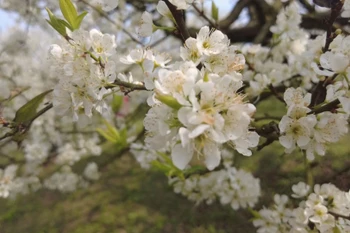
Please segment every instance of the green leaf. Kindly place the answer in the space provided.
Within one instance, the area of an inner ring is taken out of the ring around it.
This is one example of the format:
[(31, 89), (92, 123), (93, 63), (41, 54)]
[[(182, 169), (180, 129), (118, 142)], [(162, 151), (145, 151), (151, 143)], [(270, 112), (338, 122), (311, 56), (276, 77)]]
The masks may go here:
[(121, 140), (121, 136), (118, 130), (112, 125), (107, 121), (103, 119), (103, 121), (107, 129), (104, 129), (100, 128), (96, 129), (98, 133), (102, 136), (107, 140), (113, 143), (118, 144), (123, 144), (124, 142), (125, 141)]
[(207, 170), (207, 168), (202, 166), (198, 166), (200, 165), (196, 166), (193, 166), (190, 168), (184, 171), (184, 175), (187, 176), (188, 176), (202, 172)]
[(214, 1), (212, 1), (212, 12), (211, 10), (212, 18), (216, 21), (218, 21), (219, 15), (218, 7), (216, 5)]
[(341, 230), (337, 227), (339, 226), (335, 226), (333, 229), (333, 233), (341, 233)]
[(82, 21), (84, 18), (84, 17), (89, 13), (85, 11), (81, 13), (75, 20), (75, 24), (73, 25), (74, 29), (79, 29)]
[(50, 9), (46, 7), (46, 10), (49, 16), (50, 20), (51, 21), (55, 20), (56, 17), (54, 15), (50, 10)]
[(63, 36), (66, 37), (66, 28), (65, 24), (62, 23), (62, 21), (66, 23), (66, 22), (60, 19), (59, 19), (55, 16), (53, 14), (48, 8), (45, 9), (47, 10), (50, 20), (46, 20), (55, 30)]
[(13, 121), (16, 123), (27, 123), (32, 121), (36, 117), (37, 113), (37, 109), (44, 99), (47, 94), (53, 91), (52, 89), (38, 95), (32, 99), (20, 108), (16, 113), (15, 117)]
[(109, 132), (100, 128), (96, 129), (97, 132), (108, 141), (115, 143), (116, 143), (116, 141), (114, 137), (114, 135), (109, 134)]
[(111, 105), (112, 109), (114, 113), (118, 113), (123, 103), (123, 96), (119, 95), (113, 95), (113, 99)]
[(260, 219), (261, 217), (260, 213), (257, 211), (250, 208), (248, 208), (248, 211), (253, 215), (254, 219)]
[(62, 25), (60, 26), (66, 27), (70, 29), (72, 32), (74, 30), (73, 26), (72, 26), (68, 23), (65, 21), (61, 19), (57, 19), (57, 21)]
[(74, 28), (76, 18), (78, 17), (77, 11), (75, 7), (71, 1), (69, 0), (59, 0), (59, 3), (61, 11), (64, 17), (70, 25)]
[(174, 109), (179, 110), (182, 106), (173, 96), (169, 95), (165, 95), (159, 94), (157, 93), (155, 97), (160, 101), (170, 107)]
[(162, 162), (156, 161), (152, 161), (156, 163), (152, 163), (150, 164), (155, 165), (155, 168), (165, 173), (168, 177), (175, 176), (183, 180), (185, 177), (183, 171), (176, 167), (173, 163), (171, 159), (166, 153), (158, 152), (157, 151), (157, 155), (161, 158)]
[(127, 138), (127, 128), (123, 128), (120, 132), (120, 140), (119, 144), (123, 147), (128, 145)]

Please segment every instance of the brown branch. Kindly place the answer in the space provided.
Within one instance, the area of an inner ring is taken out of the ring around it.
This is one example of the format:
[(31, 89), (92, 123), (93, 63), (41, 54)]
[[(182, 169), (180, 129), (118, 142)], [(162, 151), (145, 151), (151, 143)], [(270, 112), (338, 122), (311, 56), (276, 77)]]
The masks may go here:
[(310, 4), (307, 0), (299, 0), (300, 3), (304, 6), (306, 10), (309, 10), (307, 11), (311, 13), (315, 12), (315, 7)]
[(184, 11), (180, 10), (177, 10), (176, 6), (175, 6), (168, 1), (170, 0), (164, 0), (164, 1), (168, 7), (172, 14), (175, 20), (177, 29), (179, 33), (181, 36), (182, 41), (185, 42), (190, 36), (190, 35), (186, 26), (184, 18)]
[(331, 111), (331, 112), (338, 108), (338, 104), (340, 104), (340, 102), (337, 98), (336, 100), (333, 100), (333, 101), (326, 104), (320, 107), (317, 107), (313, 109), (313, 110), (308, 113), (309, 114), (317, 114), (327, 111)]
[[(253, 42), (259, 33), (261, 29), (261, 22), (256, 22), (252, 21), (245, 26), (237, 28), (233, 28), (230, 30), (223, 30), (227, 35), (232, 43), (247, 42)], [(306, 14), (302, 15), (302, 21), (300, 25), (302, 29), (311, 30), (321, 30), (326, 31), (328, 28), (327, 24), (323, 23), (325, 18), (329, 17), (330, 13), (328, 12), (322, 12), (316, 13)], [(340, 29), (346, 33), (350, 33), (344, 26), (348, 25), (348, 19), (341, 18), (337, 18), (332, 26), (332, 30)], [(268, 34), (268, 35), (262, 43), (266, 43), (270, 39), (272, 35)], [(197, 31), (197, 30), (190, 29), (191, 35)], [(222, 30), (224, 25), (220, 24)]]
[[(246, 7), (253, 1), (251, 0), (239, 0), (232, 9), (230, 13), (229, 13), (227, 17), (219, 22), (220, 28), (225, 29), (229, 28), (231, 24), (232, 24), (236, 21), (243, 10)], [(251, 17), (252, 19), (252, 16)]]
[(332, 215), (336, 218), (336, 219), (341, 218), (345, 219), (350, 220), (350, 216), (347, 216), (340, 214), (330, 211), (327, 212)]
[(277, 99), (283, 103), (285, 103), (284, 99), (283, 98), (278, 92), (273, 85), (269, 85), (268, 87), (270, 90), (274, 95)]
[(258, 146), (257, 149), (259, 151), (271, 144), (275, 141), (278, 140), (280, 133), (279, 128), (276, 122), (274, 121), (272, 121), (268, 123), (256, 128), (255, 131), (261, 136), (266, 138), (266, 141)]
[(329, 18), (326, 22), (328, 26), (327, 31), (326, 39), (326, 43), (323, 49), (324, 52), (328, 51), (330, 45), (333, 40), (334, 40), (335, 36), (333, 33), (333, 24), (340, 14), (343, 6), (343, 4), (340, 0), (336, 5), (331, 8), (331, 14)]

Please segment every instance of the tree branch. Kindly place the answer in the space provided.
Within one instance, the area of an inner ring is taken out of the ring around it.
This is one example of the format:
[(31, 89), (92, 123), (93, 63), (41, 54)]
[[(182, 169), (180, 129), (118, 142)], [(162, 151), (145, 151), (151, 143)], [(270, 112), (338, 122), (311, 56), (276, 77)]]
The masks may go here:
[(308, 113), (309, 114), (317, 114), (327, 111), (332, 111), (338, 108), (338, 104), (340, 104), (340, 102), (337, 98), (336, 100), (333, 100), (333, 101), (326, 104), (320, 107), (317, 107), (313, 109), (313, 110)]
[(219, 24), (220, 28), (224, 30), (230, 27), (232, 23), (234, 23), (238, 18), (241, 13), (245, 7), (246, 7), (253, 1), (251, 0), (239, 0), (236, 4), (232, 9), (228, 16), (224, 19), (219, 22)]
[(164, 0), (164, 1), (168, 7), (172, 14), (175, 20), (177, 29), (179, 33), (181, 36), (182, 41), (185, 42), (190, 36), (190, 35), (186, 26), (184, 18), (184, 12), (181, 10), (177, 10), (177, 9), (174, 5), (169, 2), (169, 0)]

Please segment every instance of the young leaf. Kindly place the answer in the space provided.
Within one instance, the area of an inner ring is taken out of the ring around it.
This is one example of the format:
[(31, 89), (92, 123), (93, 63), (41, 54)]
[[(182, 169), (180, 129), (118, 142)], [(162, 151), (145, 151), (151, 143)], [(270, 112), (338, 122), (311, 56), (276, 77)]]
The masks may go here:
[(32, 99), (24, 105), (17, 111), (14, 119), (13, 122), (18, 123), (26, 123), (30, 122), (34, 119), (35, 119), (37, 113), (37, 109), (44, 99), (47, 94), (53, 91), (52, 89), (38, 95)]
[(219, 12), (218, 14), (218, 8), (215, 3), (216, 2), (212, 1), (212, 10), (211, 15), (212, 13), (212, 18), (216, 21), (218, 21), (218, 16)]
[(49, 8), (46, 7), (46, 10), (49, 16), (51, 22), (52, 21), (56, 19), (56, 18)]
[(97, 131), (102, 136), (107, 140), (111, 142), (116, 144), (123, 143), (123, 140), (121, 140), (121, 136), (119, 131), (112, 125), (107, 121), (105, 120), (103, 120), (104, 123), (107, 128), (107, 129), (98, 128)]
[(66, 27), (61, 21), (65, 22), (66, 23), (65, 21), (59, 19), (55, 16), (53, 14), (48, 8), (45, 9), (47, 10), (50, 20), (46, 20), (54, 29), (64, 37), (66, 37), (67, 33), (66, 32)]
[(113, 99), (111, 103), (111, 106), (114, 113), (118, 113), (123, 104), (123, 96), (119, 95), (113, 95)]
[(75, 7), (71, 1), (72, 0), (60, 0), (59, 3), (61, 11), (64, 17), (70, 25), (74, 28), (76, 18), (78, 17), (77, 11)]
[(258, 219), (262, 217), (261, 216), (259, 212), (250, 208), (248, 208), (248, 211), (253, 215), (254, 219)]
[(170, 107), (177, 110), (181, 108), (183, 106), (175, 99), (177, 98), (175, 98), (170, 95), (155, 94), (157, 95), (155, 97), (160, 101)]
[(75, 20), (75, 24), (73, 25), (74, 29), (79, 29), (82, 21), (87, 14), (88, 12), (85, 11), (81, 13)]
[(109, 131), (101, 129), (102, 128), (99, 128), (95, 130), (108, 141), (112, 142), (113, 143), (117, 143), (116, 138), (114, 136), (116, 135), (111, 134)]
[(63, 27), (67, 27), (68, 28), (72, 31), (74, 30), (73, 26), (72, 26), (68, 23), (65, 21), (61, 19), (57, 19), (57, 20)]

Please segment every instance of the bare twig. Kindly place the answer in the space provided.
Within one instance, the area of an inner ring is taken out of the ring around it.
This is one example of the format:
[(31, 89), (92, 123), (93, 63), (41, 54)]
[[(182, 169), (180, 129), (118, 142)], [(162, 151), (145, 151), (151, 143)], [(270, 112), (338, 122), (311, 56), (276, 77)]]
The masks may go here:
[(94, 10), (102, 17), (104, 18), (111, 23), (117, 26), (117, 27), (121, 27), (122, 31), (130, 37), (130, 39), (137, 43), (141, 45), (143, 45), (143, 43), (141, 42), (136, 38), (128, 31), (122, 26), (117, 23), (117, 22), (112, 20), (106, 13), (100, 10), (85, 0), (79, 0), (82, 2), (93, 9)]
[(193, 7), (199, 15), (199, 16), (203, 18), (209, 23), (211, 27), (213, 27), (217, 29), (220, 29), (218, 24), (210, 19), (210, 18), (206, 16), (205, 12), (197, 7), (195, 3), (192, 4)]

